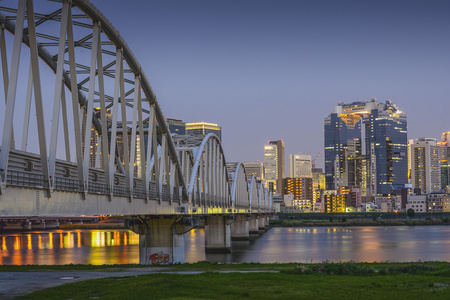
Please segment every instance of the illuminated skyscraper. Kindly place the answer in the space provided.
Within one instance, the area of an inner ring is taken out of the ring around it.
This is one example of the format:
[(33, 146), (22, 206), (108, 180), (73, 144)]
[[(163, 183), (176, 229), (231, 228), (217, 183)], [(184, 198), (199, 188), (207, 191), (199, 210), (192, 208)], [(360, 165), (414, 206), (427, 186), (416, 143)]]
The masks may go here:
[(217, 124), (211, 123), (201, 122), (198, 122), (194, 123), (186, 123), (186, 134), (189, 135), (201, 135), (205, 136), (210, 133), (213, 133), (217, 135), (220, 141), (222, 141), (221, 131), (221, 127)]
[(434, 192), (439, 192), (441, 188), (441, 167), (440, 163), (441, 157), (441, 147), (436, 144), (436, 139), (428, 138), (419, 138), (410, 145), (411, 174), (411, 182), (414, 189), (421, 189), (422, 194), (428, 194)]
[(264, 145), (265, 167), (265, 176), (266, 184), (268, 187), (271, 183), (275, 189), (280, 195), (282, 192), (282, 182), (285, 177), (285, 146), (283, 140), (279, 140), (275, 141), (269, 141), (269, 145)]
[[(389, 195), (392, 190), (403, 187), (407, 182), (408, 163), (407, 158), (407, 123), (406, 114), (401, 111), (389, 100), (382, 104), (373, 99), (371, 101), (346, 104), (339, 103), (331, 114), (325, 118), (324, 134), (325, 138), (325, 162), (326, 188), (331, 190), (339, 187), (348, 185), (358, 173), (366, 177), (360, 179), (360, 186), (366, 181), (366, 190), (362, 191), (362, 195)], [(358, 142), (362, 148), (358, 154)], [(349, 167), (349, 160), (354, 162)]]
[(441, 136), (441, 141), (436, 143), (437, 146), (438, 144), (441, 148), (441, 162), (440, 160), (441, 168), (441, 189), (445, 191), (450, 185), (450, 131), (446, 131), (448, 132), (444, 132)]

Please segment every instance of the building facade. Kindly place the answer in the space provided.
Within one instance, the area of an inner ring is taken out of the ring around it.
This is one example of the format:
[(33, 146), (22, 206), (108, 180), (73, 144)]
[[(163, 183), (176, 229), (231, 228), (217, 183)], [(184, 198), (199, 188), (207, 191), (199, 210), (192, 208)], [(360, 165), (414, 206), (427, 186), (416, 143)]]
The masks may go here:
[(441, 146), (436, 145), (436, 139), (428, 138), (420, 138), (415, 140), (410, 146), (410, 150), (411, 180), (412, 186), (415, 190), (420, 189), (422, 194), (428, 194), (434, 192), (439, 192), (441, 189), (441, 168), (440, 164), (441, 160)]
[(371, 101), (346, 104), (339, 103), (324, 121), (325, 165), (326, 189), (336, 189), (340, 186), (356, 185), (361, 187), (362, 196), (389, 195), (392, 190), (403, 187), (408, 181), (408, 160), (407, 123), (406, 114), (401, 111), (389, 100), (384, 103), (379, 103), (374, 97)]
[(186, 123), (181, 120), (168, 118), (165, 118), (168, 128), (171, 133), (172, 134), (185, 135), (186, 133)]
[(312, 176), (312, 170), (311, 155), (291, 154), (289, 156), (289, 166), (288, 164), (289, 176), (291, 178), (311, 178)]
[(449, 189), (450, 185), (450, 131), (446, 131), (448, 132), (444, 132), (441, 136), (441, 141), (436, 143), (437, 146), (438, 144), (441, 148), (441, 158), (440, 162), (441, 166), (441, 189), (445, 191)]
[(271, 141), (266, 145), (264, 145), (264, 151), (265, 163), (264, 161), (265, 169), (265, 177), (266, 187), (270, 187), (270, 185), (273, 185), (273, 190), (278, 192), (280, 195), (282, 192), (282, 188), (283, 180), (285, 177), (285, 144), (281, 139), (276, 141)]
[(289, 178), (284, 178), (283, 183), (283, 195), (287, 195), (291, 194), (294, 195), (294, 199), (297, 200), (303, 199), (307, 199), (311, 201), (313, 200), (312, 183), (312, 178), (291, 178), (287, 177)]
[(189, 135), (200, 135), (205, 136), (210, 133), (213, 133), (218, 136), (219, 140), (222, 142), (221, 128), (218, 124), (203, 122), (198, 122), (194, 123), (186, 123), (186, 134)]
[(255, 176), (258, 181), (260, 181), (264, 180), (264, 163), (260, 162), (243, 162), (244, 167), (246, 172), (247, 180), (251, 180), (252, 176)]

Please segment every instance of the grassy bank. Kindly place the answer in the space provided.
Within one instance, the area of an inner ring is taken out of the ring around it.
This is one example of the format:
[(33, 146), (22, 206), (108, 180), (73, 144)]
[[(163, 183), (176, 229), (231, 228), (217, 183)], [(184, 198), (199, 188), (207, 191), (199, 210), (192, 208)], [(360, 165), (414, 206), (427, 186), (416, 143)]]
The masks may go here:
[(266, 270), (278, 270), (278, 264), (252, 264), (222, 265), (205, 263), (175, 266), (168, 269), (174, 270), (182, 268), (206, 270), (206, 273), (186, 275), (174, 274), (156, 274), (128, 277), (93, 280), (69, 284), (33, 293), (17, 299), (85, 299), (92, 298), (115, 299), (159, 299), (163, 298), (194, 299), (204, 298), (213, 299), (236, 299), (240, 298), (269, 299), (349, 299), (349, 297), (362, 297), (366, 299), (450, 299), (450, 268), (448, 263), (416, 263), (400, 264), (334, 263), (325, 262), (321, 264), (283, 264), (283, 271), (275, 273), (217, 273), (225, 268), (229, 271), (247, 269), (259, 270), (261, 266)]
[(408, 226), (431, 225), (450, 225), (449, 219), (432, 218), (422, 219), (379, 219), (375, 218), (369, 219), (370, 218), (348, 219), (343, 217), (341, 218), (331, 218), (328, 220), (317, 220), (303, 219), (281, 220), (276, 220), (270, 221), (270, 225), (274, 226), (291, 227), (318, 226)]

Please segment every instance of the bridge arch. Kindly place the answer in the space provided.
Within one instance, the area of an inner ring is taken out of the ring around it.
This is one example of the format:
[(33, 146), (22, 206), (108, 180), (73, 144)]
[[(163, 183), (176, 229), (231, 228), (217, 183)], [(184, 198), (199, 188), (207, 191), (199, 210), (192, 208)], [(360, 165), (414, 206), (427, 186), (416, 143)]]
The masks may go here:
[(249, 183), (249, 195), (250, 207), (252, 211), (258, 211), (260, 207), (260, 192), (259, 188), (264, 185), (263, 184), (257, 182), (256, 176), (253, 175), (250, 182)]
[[(48, 190), (47, 196), (69, 184), (72, 190), (87, 194), (93, 192), (113, 196), (123, 196), (134, 198), (187, 201), (187, 190), (171, 136), (156, 97), (139, 63), (122, 37), (109, 21), (91, 2), (84, 0), (63, 1), (46, 5), (37, 5), (31, 1), (20, 0), (13, 3), (17, 7), (0, 7), (2, 70), (6, 103), (0, 157), (0, 189), (4, 189), (12, 173), (24, 171), (10, 163), (9, 157), (15, 153), (13, 118), (17, 90), (28, 90), (25, 106), (24, 126), (21, 137), (22, 144), (19, 150), (26, 151), (29, 132), (30, 110), (33, 92), (36, 107), (39, 160), (34, 164), (42, 182), (37, 185)], [(47, 103), (42, 96), (43, 87), (40, 75), (43, 66), (39, 59), (55, 73), (54, 98)], [(21, 45), (29, 46), (30, 70), (28, 78), (18, 78), (21, 52), (27, 54)], [(9, 70), (6, 55), (7, 41), (5, 31), (13, 33), (12, 54)], [(94, 157), (82, 146), (91, 144), (91, 135), (95, 135), (97, 140)], [(65, 149), (65, 159), (56, 158), (58, 145), (63, 145)], [(51, 124), (44, 114), (44, 104), (47, 110), (53, 111)], [(73, 124), (68, 124), (70, 107), (72, 108)], [(52, 22), (60, 26), (45, 26)], [(66, 103), (66, 91), (70, 94)], [(64, 134), (58, 132), (60, 126)], [(61, 174), (69, 174), (64, 179)]]

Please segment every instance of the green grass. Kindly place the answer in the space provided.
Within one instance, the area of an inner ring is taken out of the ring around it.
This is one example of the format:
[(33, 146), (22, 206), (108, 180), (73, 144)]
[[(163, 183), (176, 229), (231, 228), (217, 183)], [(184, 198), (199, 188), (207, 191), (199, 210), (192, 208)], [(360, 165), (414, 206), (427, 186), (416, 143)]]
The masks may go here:
[[(450, 264), (446, 262), (386, 263), (335, 263), (325, 262), (317, 264), (218, 264), (203, 262), (195, 264), (174, 265), (168, 270), (200, 270), (206, 273), (192, 275), (170, 274), (155, 274), (127, 277), (92, 280), (69, 284), (28, 294), (17, 299), (87, 299), (91, 298), (112, 299), (222, 299), (238, 299), (243, 298), (260, 299), (346, 299), (357, 297), (368, 299), (450, 299)], [(217, 273), (221, 270), (282, 270), (276, 273)]]
[(69, 284), (23, 296), (17, 299), (87, 299), (91, 298), (112, 299), (236, 299), (244, 298), (257, 299), (350, 299), (349, 297), (369, 299), (450, 299), (450, 278), (445, 276), (417, 275), (354, 276), (350, 275), (307, 275), (280, 273), (219, 273), (209, 272), (196, 275), (162, 274), (147, 275), (135, 277), (101, 279)]

